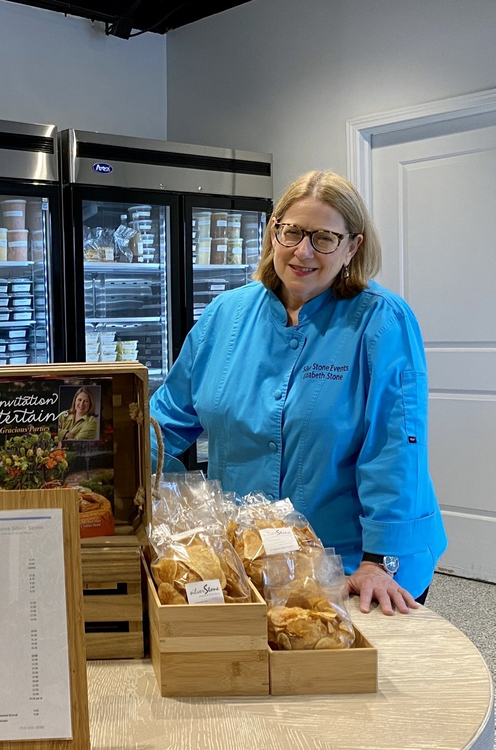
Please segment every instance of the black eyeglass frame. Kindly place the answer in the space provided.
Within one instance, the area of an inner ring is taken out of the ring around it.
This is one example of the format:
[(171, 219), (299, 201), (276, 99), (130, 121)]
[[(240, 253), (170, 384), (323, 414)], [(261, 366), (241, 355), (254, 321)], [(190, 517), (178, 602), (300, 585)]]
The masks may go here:
[[(304, 229), (300, 226), (288, 223), (276, 222), (275, 225), (275, 237), (281, 246), (286, 247), (296, 247), (302, 242), (305, 236), (309, 237), (313, 249), (320, 254), (331, 254), (337, 251), (341, 243), (345, 237), (349, 236), (355, 238), (357, 234), (351, 233), (343, 234), (328, 230), (316, 230), (312, 231)], [(338, 238), (338, 244), (333, 250), (327, 251), (322, 251), (315, 247), (313, 239), (315, 234), (322, 232), (333, 235)], [(285, 226), (293, 227), (301, 232), (303, 236), (301, 238), (297, 243), (290, 245), (285, 245), (278, 236), (280, 228)]]

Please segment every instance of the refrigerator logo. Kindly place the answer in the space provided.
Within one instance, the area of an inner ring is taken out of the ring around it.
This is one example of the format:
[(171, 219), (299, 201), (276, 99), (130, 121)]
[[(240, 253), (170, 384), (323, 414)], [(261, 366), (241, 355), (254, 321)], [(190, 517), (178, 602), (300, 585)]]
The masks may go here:
[(106, 163), (95, 163), (92, 168), (95, 172), (107, 174), (109, 174), (113, 171), (113, 167), (110, 165)]

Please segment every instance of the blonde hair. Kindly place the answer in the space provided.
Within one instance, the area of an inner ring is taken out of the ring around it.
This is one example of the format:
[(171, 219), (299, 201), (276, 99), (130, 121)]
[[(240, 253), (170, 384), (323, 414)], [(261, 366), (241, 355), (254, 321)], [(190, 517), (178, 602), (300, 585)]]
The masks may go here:
[(355, 296), (368, 286), (368, 281), (379, 272), (381, 265), (381, 247), (378, 234), (363, 200), (354, 186), (346, 179), (331, 171), (311, 171), (302, 175), (287, 188), (278, 202), (266, 230), (263, 241), (261, 260), (252, 278), (262, 282), (265, 287), (274, 291), (279, 288), (281, 282), (275, 271), (273, 260), (273, 251), (274, 223), (280, 221), (288, 209), (299, 200), (311, 197), (328, 204), (342, 214), (348, 231), (351, 235), (362, 234), (364, 239), (348, 265), (349, 277), (345, 278), (342, 268), (332, 285), (334, 296), (339, 299)]
[(69, 414), (76, 414), (76, 400), (80, 394), (85, 394), (88, 398), (90, 403), (90, 407), (87, 413), (87, 416), (96, 416), (96, 404), (94, 396), (91, 390), (84, 387), (80, 387), (75, 393), (73, 398), (71, 407), (68, 411)]

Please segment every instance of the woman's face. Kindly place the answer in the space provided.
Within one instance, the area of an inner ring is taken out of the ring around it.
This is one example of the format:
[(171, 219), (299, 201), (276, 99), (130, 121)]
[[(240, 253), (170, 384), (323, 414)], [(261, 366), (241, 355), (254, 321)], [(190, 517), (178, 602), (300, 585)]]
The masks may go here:
[(305, 198), (294, 203), (278, 221), (293, 224), (308, 231), (325, 230), (345, 235), (335, 252), (324, 254), (315, 251), (307, 235), (297, 246), (288, 248), (281, 245), (273, 234), (272, 243), (274, 254), (273, 260), (276, 273), (281, 281), (281, 299), (286, 307), (298, 308), (330, 287), (343, 266), (349, 263), (362, 241), (362, 234), (353, 239), (347, 235), (348, 230), (343, 216), (335, 209), (328, 204), (314, 198)]
[(75, 402), (75, 408), (76, 412), (83, 415), (87, 414), (90, 408), (91, 403), (89, 397), (86, 393), (81, 393), (77, 395)]

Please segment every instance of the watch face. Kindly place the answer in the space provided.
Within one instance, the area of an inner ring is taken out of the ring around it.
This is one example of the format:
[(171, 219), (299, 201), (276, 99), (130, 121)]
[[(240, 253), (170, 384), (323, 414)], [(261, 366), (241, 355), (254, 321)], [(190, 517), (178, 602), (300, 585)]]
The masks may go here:
[(385, 557), (384, 555), (383, 564), (387, 572), (393, 575), (398, 571), (399, 567), (399, 559), (395, 556), (390, 555)]

